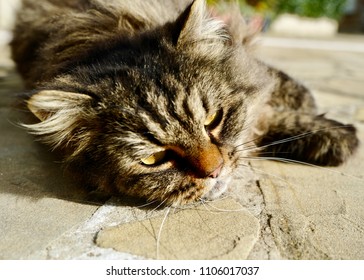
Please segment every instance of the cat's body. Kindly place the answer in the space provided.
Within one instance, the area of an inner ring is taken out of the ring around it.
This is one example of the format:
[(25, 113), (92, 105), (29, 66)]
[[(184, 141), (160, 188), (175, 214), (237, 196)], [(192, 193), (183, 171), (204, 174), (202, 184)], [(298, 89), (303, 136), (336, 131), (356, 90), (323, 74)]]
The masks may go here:
[[(262, 63), (249, 54), (249, 46), (243, 44), (248, 36), (241, 18), (234, 16), (229, 26), (209, 17), (203, 1), (151, 0), (115, 0), (111, 1), (91, 0), (66, 1), (49, 0), (45, 1), (26, 1), (19, 17), (12, 46), (14, 60), (28, 88), (36, 89), (27, 102), (28, 108), (41, 122), (27, 126), (29, 130), (50, 145), (64, 152), (65, 164), (80, 175), (86, 183), (102, 190), (135, 196), (168, 204), (183, 204), (206, 198), (213, 198), (222, 193), (239, 170), (239, 166), (251, 156), (262, 153), (323, 165), (338, 165), (347, 159), (359, 144), (353, 128), (317, 115), (314, 100), (306, 88), (283, 73)], [(301, 135), (295, 140), (270, 146), (272, 142)], [(256, 150), (256, 145), (266, 146)]]

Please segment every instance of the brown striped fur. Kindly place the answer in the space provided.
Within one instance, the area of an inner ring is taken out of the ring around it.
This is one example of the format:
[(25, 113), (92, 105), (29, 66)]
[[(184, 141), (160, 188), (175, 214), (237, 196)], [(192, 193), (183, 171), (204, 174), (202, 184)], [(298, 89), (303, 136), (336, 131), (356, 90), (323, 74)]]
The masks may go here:
[[(38, 123), (23, 125), (32, 133), (49, 145), (63, 151), (65, 165), (80, 175), (86, 183), (104, 191), (131, 195), (167, 204), (185, 204), (201, 199), (212, 199), (223, 193), (232, 178), (239, 174), (239, 167), (246, 158), (263, 151), (290, 158), (322, 165), (338, 165), (351, 155), (358, 144), (354, 128), (316, 115), (315, 103), (309, 90), (285, 74), (268, 66), (251, 56), (247, 43), (250, 37), (242, 20), (235, 12), (227, 24), (209, 15), (203, 0), (187, 1), (165, 0), (136, 0), (112, 1), (90, 0), (64, 1), (51, 0), (35, 1), (26, 0), (19, 14), (12, 47), (14, 59), (27, 87), (35, 91), (26, 102), (30, 111), (39, 119)], [(308, 134), (298, 140), (270, 146), (271, 142), (302, 134)], [(256, 150), (255, 145), (264, 147)]]

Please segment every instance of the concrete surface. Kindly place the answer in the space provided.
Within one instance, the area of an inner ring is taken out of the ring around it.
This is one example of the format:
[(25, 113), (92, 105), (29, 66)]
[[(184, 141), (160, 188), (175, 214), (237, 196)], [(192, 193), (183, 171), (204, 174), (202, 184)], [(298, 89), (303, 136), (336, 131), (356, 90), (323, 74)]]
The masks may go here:
[[(21, 82), (15, 73), (6, 47), (0, 45), (0, 251), (0, 259), (142, 259), (146, 258), (179, 259), (364, 259), (364, 181), (363, 177), (364, 148), (360, 148), (356, 156), (345, 165), (338, 168), (324, 168), (264, 161), (251, 161), (251, 170), (256, 176), (248, 185), (243, 185), (239, 179), (233, 182), (230, 197), (209, 204), (185, 209), (154, 209), (143, 207), (132, 200), (88, 194), (62, 171), (57, 158), (15, 124), (23, 118), (23, 113), (17, 108), (12, 107), (16, 94), (22, 92)], [(362, 142), (364, 138), (364, 91), (364, 56), (360, 49), (364, 44), (364, 37), (340, 37), (326, 41), (321, 48), (316, 41), (304, 42), (312, 47), (302, 49), (299, 41), (291, 45), (284, 40), (284, 45), (278, 46), (276, 37), (274, 47), (271, 40), (266, 40), (258, 52), (269, 62), (305, 82), (314, 92), (321, 111), (344, 122), (354, 123), (358, 129)], [(345, 43), (345, 53), (328, 46), (331, 41), (334, 45), (341, 42)]]
[[(96, 244), (103, 248), (112, 248), (118, 251), (134, 253), (138, 255), (143, 255), (148, 258), (167, 259), (245, 259), (247, 258), (259, 235), (260, 226), (258, 221), (253, 215), (232, 199), (224, 199), (195, 207), (188, 208), (168, 216), (170, 209), (165, 209), (165, 215), (146, 220), (138, 221), (104, 229), (99, 232), (96, 239)], [(134, 233), (138, 233), (137, 238)]]

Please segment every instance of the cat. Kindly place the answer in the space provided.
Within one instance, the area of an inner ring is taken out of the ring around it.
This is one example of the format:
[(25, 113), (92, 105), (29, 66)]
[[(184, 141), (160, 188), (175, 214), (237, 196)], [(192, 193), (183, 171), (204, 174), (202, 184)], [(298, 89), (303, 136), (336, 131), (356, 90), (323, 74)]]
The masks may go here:
[(224, 23), (218, 16), (212, 16), (203, 0), (128, 0), (118, 1), (84, 0), (66, 1), (48, 0), (38, 1), (24, 0), (17, 20), (11, 45), (13, 58), (30, 94), (25, 102), (29, 110), (39, 121), (24, 126), (46, 144), (62, 153), (65, 166), (78, 175), (85, 184), (112, 194), (133, 196), (166, 205), (180, 205), (217, 198), (226, 191), (230, 182), (239, 172), (239, 166), (253, 156), (268, 155), (326, 166), (336, 166), (347, 160), (357, 149), (359, 142), (353, 125), (345, 125), (318, 114), (313, 96), (307, 88), (283, 72), (263, 63), (251, 53), (251, 38), (246, 25), (234, 10)]

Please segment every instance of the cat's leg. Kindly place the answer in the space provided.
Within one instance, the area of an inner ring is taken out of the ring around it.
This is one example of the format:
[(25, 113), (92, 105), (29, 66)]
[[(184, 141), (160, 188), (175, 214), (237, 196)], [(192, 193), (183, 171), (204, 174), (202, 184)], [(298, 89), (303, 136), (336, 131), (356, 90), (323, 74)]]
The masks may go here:
[(256, 144), (261, 147), (259, 154), (262, 156), (283, 158), (306, 162), (318, 165), (332, 166), (336, 166), (344, 162), (356, 149), (359, 143), (356, 133), (356, 129), (351, 125), (345, 125), (334, 120), (328, 119), (323, 115), (318, 115), (314, 99), (310, 91), (303, 85), (283, 72), (269, 66), (268, 72), (273, 79), (275, 85), (267, 104), (262, 108), (260, 118), (257, 123), (255, 133)]
[(291, 77), (282, 71), (268, 65), (268, 73), (272, 78), (274, 82), (274, 86), (269, 99), (268, 104), (276, 110), (279, 111), (294, 111), (309, 114), (317, 114), (317, 110), (314, 99), (309, 89), (301, 83), (295, 79)]
[(356, 133), (356, 129), (351, 125), (345, 125), (334, 120), (328, 119), (323, 115), (304, 114), (296, 111), (284, 111), (286, 112), (270, 111), (272, 112), (259, 121), (260, 133), (255, 135), (256, 143), (260, 148), (259, 155), (263, 157), (268, 157), (283, 158), (325, 166), (336, 166), (341, 164), (354, 153), (359, 143)]

